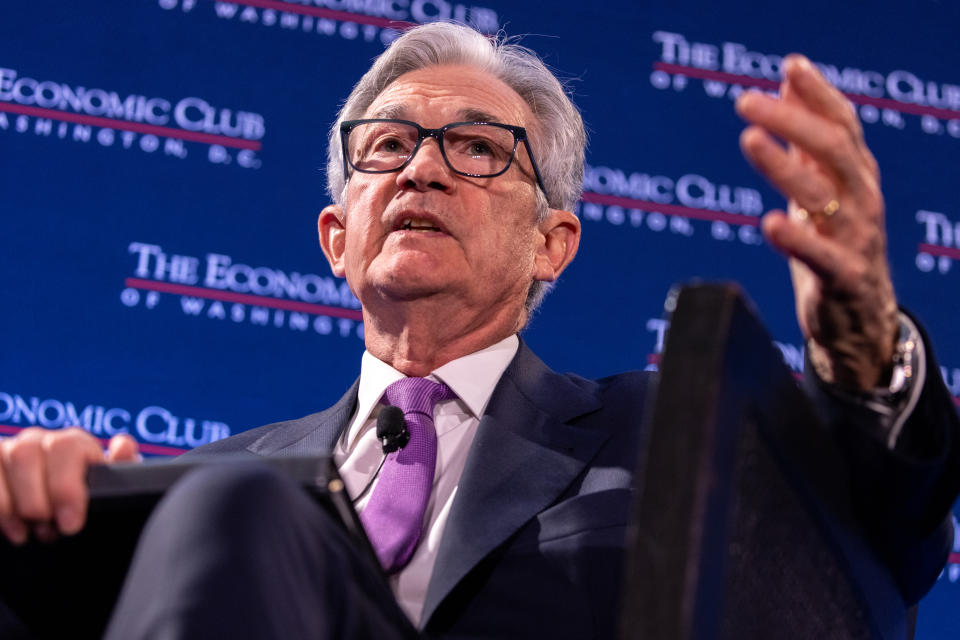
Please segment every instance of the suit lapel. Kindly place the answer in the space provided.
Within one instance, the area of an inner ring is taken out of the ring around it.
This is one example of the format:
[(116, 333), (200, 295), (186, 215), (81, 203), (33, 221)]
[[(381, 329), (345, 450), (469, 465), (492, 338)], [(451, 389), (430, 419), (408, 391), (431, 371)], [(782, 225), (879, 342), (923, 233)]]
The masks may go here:
[(487, 555), (538, 513), (555, 501), (581, 472), (609, 435), (564, 423), (601, 405), (593, 382), (578, 384), (551, 371), (521, 342), (517, 355), (502, 377), (481, 420), (463, 472), (439, 548), (434, 571), (428, 588), (420, 625), (424, 628), (440, 604), (462, 578)]
[(336, 404), (324, 411), (296, 420), (281, 424), (269, 430), (246, 448), (257, 455), (307, 455), (321, 453), (332, 454), (337, 439), (346, 427), (356, 405), (359, 378)]
[[(441, 603), (474, 566), (536, 515), (558, 499), (580, 473), (608, 437), (608, 433), (580, 428), (566, 422), (601, 407), (595, 383), (587, 381), (575, 383), (571, 378), (554, 373), (521, 341), (518, 352), (496, 387), (475, 436), (445, 528), (421, 617), (421, 627), (425, 627)], [(289, 455), (331, 452), (356, 407), (358, 380), (334, 406), (322, 412), (274, 427), (246, 448), (257, 455)]]

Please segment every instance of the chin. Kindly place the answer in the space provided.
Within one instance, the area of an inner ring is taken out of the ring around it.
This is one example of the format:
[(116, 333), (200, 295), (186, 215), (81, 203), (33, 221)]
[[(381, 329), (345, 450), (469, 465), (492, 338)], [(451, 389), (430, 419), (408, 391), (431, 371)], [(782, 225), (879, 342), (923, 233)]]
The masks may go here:
[(439, 294), (445, 289), (444, 283), (437, 278), (438, 274), (406, 273), (393, 273), (379, 282), (375, 282), (373, 286), (381, 298), (400, 301), (407, 301), (424, 298)]

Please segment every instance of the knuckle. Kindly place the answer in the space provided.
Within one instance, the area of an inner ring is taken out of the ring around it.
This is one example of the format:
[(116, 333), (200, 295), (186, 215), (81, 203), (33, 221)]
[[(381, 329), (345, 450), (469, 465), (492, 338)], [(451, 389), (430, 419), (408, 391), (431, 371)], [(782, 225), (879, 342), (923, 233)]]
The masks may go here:
[(84, 439), (90, 435), (80, 427), (76, 426), (71, 426), (61, 430), (60, 432), (64, 437), (68, 437), (72, 439)]
[(843, 164), (850, 158), (854, 151), (855, 147), (853, 138), (848, 130), (839, 124), (831, 126), (821, 140), (821, 152), (825, 154), (830, 160), (832, 164), (839, 165)]
[(61, 455), (70, 448), (70, 442), (60, 434), (49, 434), (42, 440), (42, 448), (45, 454), (49, 456), (57, 456)]
[(96, 439), (89, 433), (80, 427), (74, 426), (62, 430), (60, 433), (65, 440), (72, 442), (82, 442), (93, 441)]
[(82, 475), (78, 476), (74, 474), (61, 474), (54, 474), (48, 481), (48, 488), (51, 501), (55, 504), (74, 503), (82, 500), (83, 490), (82, 484), (83, 480)]
[(43, 448), (48, 455), (55, 456), (69, 455), (75, 452), (79, 455), (88, 451), (97, 446), (93, 437), (81, 428), (72, 427), (62, 431), (48, 432), (43, 439)]
[(51, 518), (51, 512), (47, 496), (43, 489), (34, 486), (32, 487), (21, 487), (21, 491), (15, 491), (12, 496), (18, 517), (28, 520), (45, 520)]
[(40, 441), (34, 438), (12, 441), (6, 448), (5, 454), (6, 462), (12, 466), (30, 465), (37, 462), (42, 454)]
[(25, 498), (18, 501), (17, 506), (18, 515), (24, 520), (31, 521), (45, 521), (51, 519), (52, 515), (50, 508), (41, 500), (33, 498)]
[(44, 434), (48, 432), (48, 430), (37, 426), (31, 426), (21, 430), (17, 435), (7, 441), (12, 445), (26, 441), (30, 441), (42, 438)]
[(850, 130), (843, 129), (841, 133), (837, 137), (837, 144), (835, 148), (835, 157), (842, 159), (854, 158), (858, 155), (859, 145), (857, 140)]
[(74, 449), (76, 444), (75, 439), (71, 434), (64, 432), (50, 433), (45, 436), (42, 442), (43, 450), (49, 455), (60, 455), (67, 451)]

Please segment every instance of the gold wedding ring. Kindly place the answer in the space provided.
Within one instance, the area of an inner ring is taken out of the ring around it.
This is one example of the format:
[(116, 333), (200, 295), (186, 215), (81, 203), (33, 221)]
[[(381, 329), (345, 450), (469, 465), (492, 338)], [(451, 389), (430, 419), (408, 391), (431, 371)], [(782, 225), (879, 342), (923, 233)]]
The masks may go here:
[(824, 217), (830, 217), (834, 215), (840, 207), (839, 202), (835, 199), (831, 199), (823, 209), (822, 213)]
[(820, 219), (821, 218), (831, 218), (840, 208), (839, 202), (835, 199), (831, 199), (818, 214), (812, 215), (804, 208), (796, 208), (796, 218), (801, 221), (804, 221), (810, 218)]

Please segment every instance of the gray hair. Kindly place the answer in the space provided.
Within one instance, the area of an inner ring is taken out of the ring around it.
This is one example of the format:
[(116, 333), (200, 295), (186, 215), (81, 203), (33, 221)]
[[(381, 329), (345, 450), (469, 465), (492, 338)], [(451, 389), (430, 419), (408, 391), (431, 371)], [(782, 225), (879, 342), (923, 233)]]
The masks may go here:
[[(327, 192), (334, 202), (342, 205), (346, 185), (339, 128), (342, 121), (360, 118), (381, 92), (403, 74), (431, 66), (459, 64), (479, 68), (504, 82), (525, 101), (537, 119), (537, 126), (531, 141), (546, 191), (546, 198), (537, 190), (538, 219), (544, 219), (549, 207), (573, 211), (582, 191), (586, 137), (582, 118), (560, 82), (534, 52), (511, 41), (502, 35), (488, 37), (466, 26), (445, 22), (433, 22), (410, 29), (393, 42), (353, 88), (330, 131), (327, 170)], [(550, 288), (550, 283), (535, 281), (528, 292), (526, 307), (529, 316)]]

